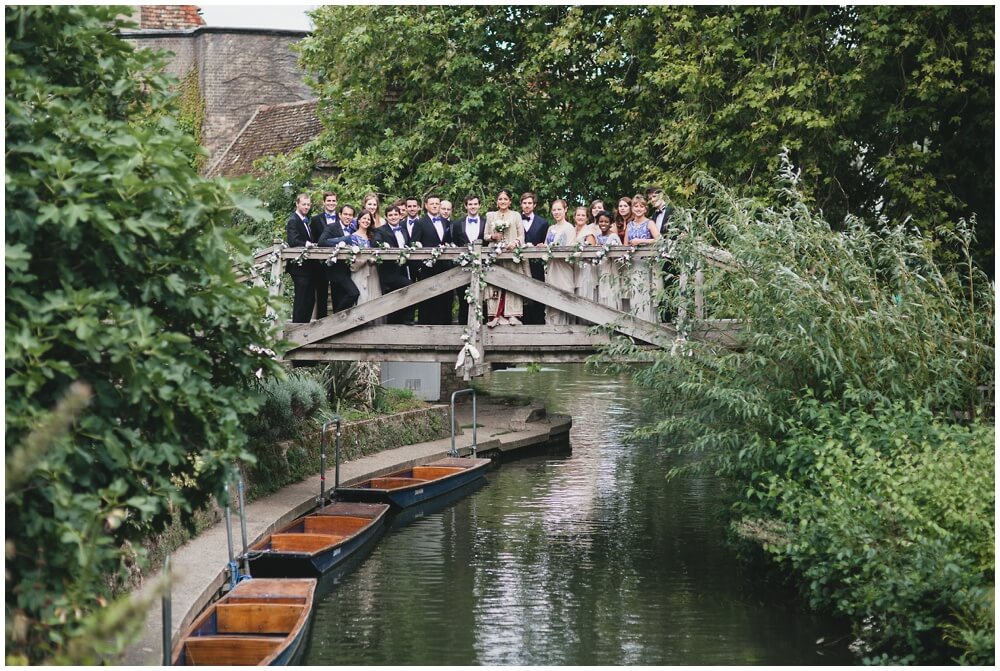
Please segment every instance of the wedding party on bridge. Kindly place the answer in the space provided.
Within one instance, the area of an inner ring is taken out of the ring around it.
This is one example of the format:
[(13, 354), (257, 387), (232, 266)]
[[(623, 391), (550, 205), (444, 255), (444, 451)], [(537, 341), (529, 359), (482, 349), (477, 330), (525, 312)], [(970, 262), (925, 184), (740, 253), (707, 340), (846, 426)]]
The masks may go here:
[[(452, 265), (448, 260), (435, 263), (380, 264), (376, 282), (360, 271), (375, 258), (355, 258), (361, 249), (470, 247), (479, 242), (502, 252), (533, 247), (640, 247), (668, 237), (672, 208), (666, 204), (661, 187), (649, 187), (642, 193), (621, 197), (611, 209), (600, 199), (574, 208), (570, 222), (567, 201), (556, 197), (549, 206), (551, 221), (535, 211), (539, 197), (528, 191), (516, 198), (507, 188), (497, 192), (494, 209), (485, 212), (479, 194), (467, 194), (461, 202), (462, 211), (454, 211), (452, 202), (432, 193), (420, 199), (413, 197), (397, 199), (381, 208), (379, 194), (369, 193), (362, 198), (360, 208), (339, 201), (337, 192), (325, 191), (322, 195), (322, 211), (312, 217), (312, 201), (307, 193), (300, 193), (286, 225), (288, 248), (349, 248), (355, 255), (353, 261), (330, 257), (327, 261), (311, 260), (286, 265), (296, 287), (291, 322), (300, 323), (351, 307), (442, 272)], [(609, 277), (614, 271), (609, 261), (600, 262), (595, 273), (584, 267), (577, 272), (564, 260), (509, 261), (509, 267), (565, 291), (595, 298), (599, 289), (616, 308), (622, 306), (621, 286)], [(494, 287), (487, 291), (487, 326), (534, 324), (568, 324), (574, 317)], [(387, 323), (432, 325), (436, 324), (467, 323), (469, 307), (465, 296), (448, 291), (408, 309), (398, 311), (387, 318)], [(519, 213), (511, 208), (519, 201)]]
[(962, 4), (404, 4), (220, 5), (9, 4), (5, 6), (5, 665), (58, 666), (514, 667), (968, 665), (995, 669), (996, 365), (995, 6)]

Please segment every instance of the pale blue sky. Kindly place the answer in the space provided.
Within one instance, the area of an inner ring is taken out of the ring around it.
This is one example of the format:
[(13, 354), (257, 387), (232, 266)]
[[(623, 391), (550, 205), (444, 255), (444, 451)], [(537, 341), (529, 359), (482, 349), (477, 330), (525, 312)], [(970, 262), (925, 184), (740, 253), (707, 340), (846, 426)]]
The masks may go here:
[(305, 12), (319, 5), (258, 5), (229, 3), (224, 4), (198, 5), (202, 11), (202, 16), (208, 25), (220, 27), (240, 27), (309, 30), (313, 29)]

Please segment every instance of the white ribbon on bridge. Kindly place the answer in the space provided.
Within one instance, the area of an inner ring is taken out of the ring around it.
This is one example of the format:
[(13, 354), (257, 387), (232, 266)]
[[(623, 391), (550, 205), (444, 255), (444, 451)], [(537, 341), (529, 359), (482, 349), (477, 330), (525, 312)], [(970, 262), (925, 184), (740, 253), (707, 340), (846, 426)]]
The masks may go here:
[(470, 343), (466, 341), (458, 355), (455, 367), (455, 369), (459, 369), (466, 365), (466, 360), (467, 354), (471, 359), (471, 365), (475, 365), (475, 362), (481, 358), (480, 352)]

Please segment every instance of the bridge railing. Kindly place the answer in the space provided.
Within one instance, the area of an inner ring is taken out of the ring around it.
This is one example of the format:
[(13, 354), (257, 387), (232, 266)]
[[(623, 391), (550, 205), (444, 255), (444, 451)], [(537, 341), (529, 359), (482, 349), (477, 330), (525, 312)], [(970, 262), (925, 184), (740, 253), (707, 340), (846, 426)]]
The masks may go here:
[[(617, 307), (654, 322), (659, 308), (655, 301), (656, 294), (663, 285), (663, 264), (672, 258), (668, 248), (587, 245), (558, 247), (538, 246), (521, 248), (517, 251), (496, 251), (488, 247), (466, 247), (353, 249), (349, 247), (329, 248), (290, 248), (278, 240), (273, 245), (256, 253), (248, 274), (242, 272), (239, 279), (270, 287), (271, 295), (280, 294), (286, 265), (315, 259), (325, 263), (332, 259), (351, 262), (352, 278), (361, 291), (360, 304), (379, 295), (377, 268), (382, 263), (436, 264), (443, 261), (462, 266), (486, 266), (500, 262), (538, 260), (570, 263), (574, 269), (574, 293), (582, 298), (610, 307)], [(693, 280), (697, 318), (704, 318), (704, 274), (699, 267), (691, 278), (684, 272), (676, 278), (683, 290)], [(705, 246), (700, 255), (706, 265), (725, 269), (733, 266), (732, 256), (724, 250)], [(680, 307), (679, 316), (685, 315)]]

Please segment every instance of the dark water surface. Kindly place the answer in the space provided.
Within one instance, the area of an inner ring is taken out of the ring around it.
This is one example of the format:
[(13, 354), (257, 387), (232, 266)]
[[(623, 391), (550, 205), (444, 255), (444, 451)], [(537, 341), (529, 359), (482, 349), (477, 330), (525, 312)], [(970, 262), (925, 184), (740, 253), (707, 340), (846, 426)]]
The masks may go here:
[(843, 624), (807, 614), (803, 606), (766, 584), (727, 547), (717, 480), (707, 475), (686, 475), (667, 484), (663, 476), (676, 462), (653, 445), (626, 441), (624, 435), (641, 421), (638, 393), (626, 378), (588, 373), (582, 366), (564, 366), (531, 373), (522, 370), (496, 371), (486, 381), (492, 390), (544, 398), (550, 410), (572, 414), (571, 452), (507, 462), (489, 474), (487, 483), (453, 505), (388, 532), (365, 559), (332, 587), (317, 606), (305, 665), (560, 665), (855, 664), (844, 642), (833, 647), (816, 641), (840, 639), (845, 633)]

